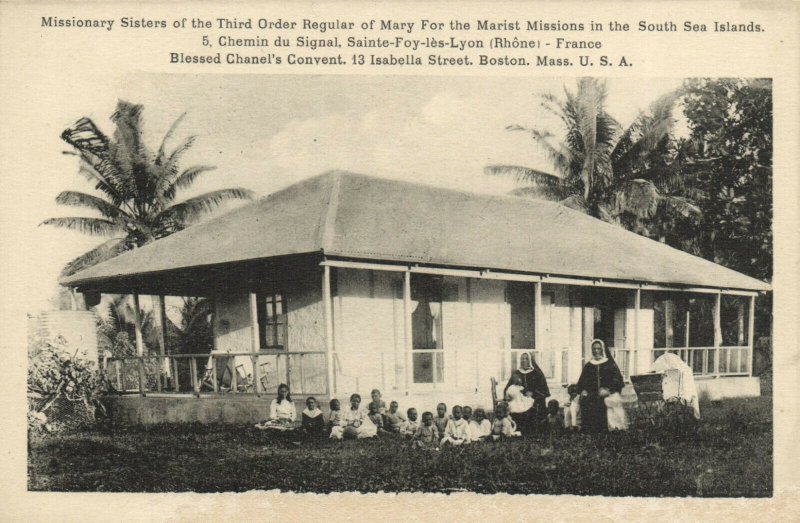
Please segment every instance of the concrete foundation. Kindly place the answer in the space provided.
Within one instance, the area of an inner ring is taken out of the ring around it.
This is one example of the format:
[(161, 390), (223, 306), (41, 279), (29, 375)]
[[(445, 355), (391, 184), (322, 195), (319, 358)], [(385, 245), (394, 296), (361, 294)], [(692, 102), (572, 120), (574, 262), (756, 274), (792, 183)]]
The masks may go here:
[(695, 377), (696, 384), (701, 401), (706, 400), (714, 401), (727, 398), (754, 397), (760, 396), (760, 379), (756, 377), (742, 376), (738, 377), (703, 378)]

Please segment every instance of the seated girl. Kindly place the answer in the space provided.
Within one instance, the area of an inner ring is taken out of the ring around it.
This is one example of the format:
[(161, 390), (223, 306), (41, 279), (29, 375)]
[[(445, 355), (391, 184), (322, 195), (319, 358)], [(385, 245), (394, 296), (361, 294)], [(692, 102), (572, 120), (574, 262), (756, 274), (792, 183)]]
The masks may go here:
[(256, 425), (256, 428), (263, 430), (288, 430), (292, 429), (296, 418), (296, 410), (289, 393), (289, 387), (285, 384), (280, 384), (277, 393), (277, 398), (272, 401), (270, 407), (270, 418)]
[(350, 408), (344, 411), (338, 424), (331, 429), (330, 438), (336, 439), (351, 438), (356, 438), (360, 439), (374, 437), (377, 435), (377, 428), (370, 420), (365, 411), (360, 408), (361, 398), (360, 394), (352, 394), (350, 400)]
[(508, 405), (504, 402), (500, 402), (495, 408), (495, 419), (492, 425), (492, 438), (496, 441), (502, 438), (511, 437), (517, 437), (521, 435), (519, 431), (517, 431), (516, 424), (508, 415)]
[(319, 435), (324, 434), (325, 428), (324, 418), (322, 412), (317, 405), (316, 399), (313, 396), (306, 399), (306, 409), (303, 410), (302, 415), (302, 422), (301, 426), (304, 431), (310, 435)]
[(462, 414), (463, 412), (461, 406), (455, 405), (452, 410), (452, 418), (448, 421), (445, 429), (444, 436), (441, 441), (442, 446), (448, 443), (452, 445), (461, 445), (469, 441), (467, 433), (467, 422), (463, 419)]
[(328, 430), (332, 429), (334, 426), (338, 426), (340, 422), (342, 417), (342, 413), (339, 400), (334, 398), (335, 399), (331, 399), (329, 403), (330, 413), (327, 426)]
[(491, 434), (492, 429), (491, 422), (486, 417), (484, 409), (480, 408), (476, 408), (472, 418), (469, 422), (468, 427), (468, 436), (470, 441), (482, 441)]
[(397, 401), (391, 401), (388, 412), (384, 416), (384, 428), (388, 431), (398, 433), (405, 422), (405, 417), (399, 411), (399, 405)]

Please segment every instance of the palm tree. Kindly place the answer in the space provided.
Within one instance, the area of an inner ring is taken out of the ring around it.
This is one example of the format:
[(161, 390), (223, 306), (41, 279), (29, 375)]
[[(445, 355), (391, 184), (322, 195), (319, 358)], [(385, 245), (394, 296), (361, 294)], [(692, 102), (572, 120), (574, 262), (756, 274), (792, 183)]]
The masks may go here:
[(565, 89), (565, 98), (561, 100), (551, 94), (542, 96), (542, 107), (561, 121), (566, 132), (557, 144), (552, 133), (518, 125), (508, 126), (507, 130), (527, 132), (547, 155), (556, 172), (550, 173), (526, 167), (509, 165), (492, 165), (485, 168), (487, 174), (514, 177), (522, 186), (514, 190), (513, 194), (556, 201), (606, 221), (617, 223), (637, 232), (660, 237), (664, 231), (658, 226), (675, 217), (689, 217), (699, 212), (685, 194), (687, 188), (681, 170), (683, 155), (679, 142), (672, 140), (673, 119), (672, 111), (678, 98), (678, 93), (668, 93), (654, 102), (647, 113), (642, 112), (626, 130), (605, 109), (607, 91), (604, 83), (594, 78), (580, 78), (575, 93)]
[(179, 164), (181, 157), (193, 144), (197, 137), (191, 135), (169, 153), (166, 148), (183, 116), (175, 121), (165, 136), (157, 152), (153, 153), (143, 141), (142, 118), (143, 106), (120, 100), (111, 119), (117, 127), (111, 139), (102, 133), (90, 118), (82, 118), (71, 128), (64, 131), (60, 137), (75, 149), (65, 154), (74, 154), (80, 158), (80, 173), (93, 183), (98, 194), (73, 191), (64, 191), (57, 196), (56, 202), (65, 205), (88, 208), (99, 213), (101, 217), (61, 217), (48, 219), (40, 224), (71, 229), (97, 236), (108, 238), (104, 243), (68, 263), (61, 274), (68, 275), (115, 256), (127, 250), (139, 247), (180, 230), (218, 208), (228, 200), (253, 199), (253, 191), (241, 188), (219, 189), (178, 202), (174, 201), (179, 191), (188, 188), (203, 174), (213, 170), (213, 166), (201, 165), (180, 170)]

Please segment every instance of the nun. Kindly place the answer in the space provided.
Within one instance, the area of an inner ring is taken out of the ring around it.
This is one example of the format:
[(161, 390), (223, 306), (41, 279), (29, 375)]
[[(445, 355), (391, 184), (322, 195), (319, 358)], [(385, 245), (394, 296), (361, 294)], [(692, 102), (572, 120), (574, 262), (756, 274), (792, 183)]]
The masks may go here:
[(585, 365), (578, 381), (577, 385), (580, 392), (580, 402), (583, 431), (593, 433), (604, 432), (609, 429), (607, 402), (616, 403), (614, 399), (619, 399), (621, 409), (621, 401), (620, 394), (624, 386), (623, 378), (619, 369), (602, 340), (594, 339), (591, 344), (592, 358)]
[(510, 414), (522, 436), (532, 433), (537, 427), (542, 426), (547, 415), (546, 400), (550, 393), (544, 374), (536, 363), (532, 353), (524, 352), (520, 354), (519, 367), (512, 374), (504, 390), (504, 397), (511, 400), (508, 388), (521, 387), (521, 394), (533, 401), (531, 406), (527, 410), (520, 412), (511, 412)]

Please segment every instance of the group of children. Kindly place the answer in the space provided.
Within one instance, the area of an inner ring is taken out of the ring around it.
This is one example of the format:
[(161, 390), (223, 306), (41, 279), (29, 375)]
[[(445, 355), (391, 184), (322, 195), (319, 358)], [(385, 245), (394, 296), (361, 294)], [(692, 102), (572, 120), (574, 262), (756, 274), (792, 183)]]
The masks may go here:
[[(411, 441), (414, 446), (437, 448), (444, 445), (460, 445), (489, 439), (493, 440), (520, 436), (515, 421), (509, 414), (509, 404), (513, 407), (518, 396), (513, 393), (509, 403), (499, 402), (495, 407), (493, 421), (489, 420), (484, 409), (458, 405), (453, 406), (449, 416), (446, 404), (438, 403), (435, 414), (429, 411), (423, 412), (420, 421), (417, 409), (409, 408), (404, 416), (400, 411), (398, 401), (391, 401), (387, 408), (378, 389), (371, 391), (371, 400), (366, 409), (361, 408), (361, 395), (351, 394), (349, 408), (342, 409), (338, 399), (330, 400), (330, 414), (326, 420), (314, 397), (306, 398), (306, 407), (302, 412), (300, 429), (310, 435), (327, 435), (334, 439), (359, 439), (375, 437), (382, 433), (397, 434)], [(287, 387), (282, 384), (278, 389), (277, 397), (271, 402), (269, 419), (255, 426), (260, 429), (290, 430), (294, 428), (296, 412)], [(579, 404), (576, 387), (572, 385), (569, 389), (570, 400), (565, 406), (563, 415), (557, 400), (551, 400), (547, 406), (547, 422), (550, 427), (580, 428)]]
[(316, 399), (310, 396), (306, 401), (307, 408), (303, 412), (301, 429), (310, 434), (323, 435), (327, 433), (334, 439), (358, 439), (375, 437), (382, 433), (398, 434), (418, 447), (435, 448), (446, 445), (456, 446), (484, 440), (496, 440), (520, 435), (505, 403), (496, 405), (493, 422), (489, 420), (484, 409), (457, 405), (453, 406), (449, 415), (445, 403), (438, 403), (435, 414), (429, 411), (423, 412), (420, 421), (417, 409), (409, 408), (404, 415), (400, 412), (398, 402), (392, 400), (387, 408), (378, 389), (371, 392), (371, 400), (366, 409), (361, 409), (361, 398), (359, 394), (351, 395), (349, 408), (342, 409), (338, 399), (330, 400), (330, 413), (327, 421), (316, 405)]

